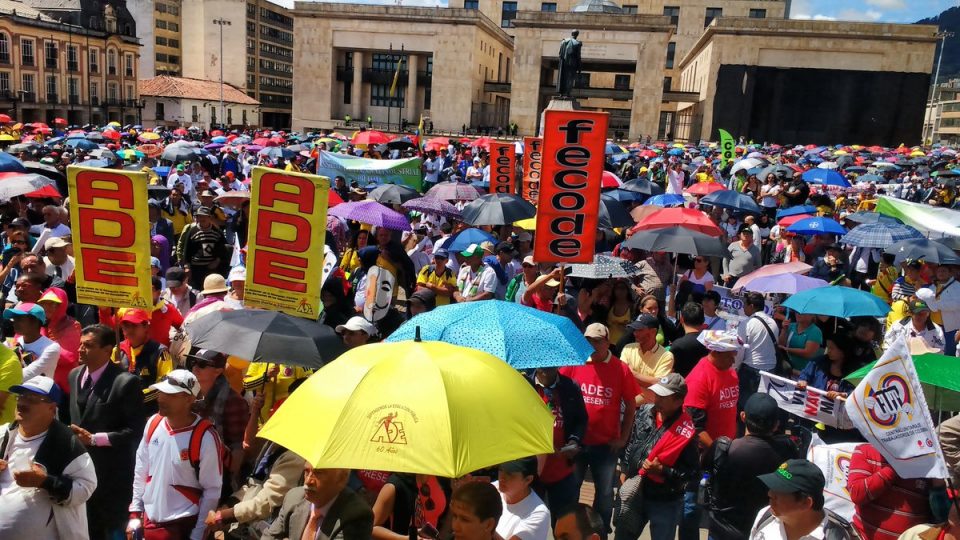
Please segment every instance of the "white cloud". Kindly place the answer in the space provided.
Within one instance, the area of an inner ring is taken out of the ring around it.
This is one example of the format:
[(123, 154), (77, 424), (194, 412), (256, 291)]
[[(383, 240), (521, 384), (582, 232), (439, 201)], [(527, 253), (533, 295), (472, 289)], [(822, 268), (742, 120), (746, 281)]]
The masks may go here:
[(882, 9), (889, 10), (901, 10), (906, 8), (907, 4), (905, 0), (865, 0), (866, 4)]
[(821, 14), (816, 14), (812, 15), (805, 13), (797, 13), (791, 15), (791, 19), (798, 20), (804, 20), (827, 21), (836, 21), (838, 18)]
[(854, 9), (845, 9), (840, 11), (837, 15), (838, 20), (858, 22), (877, 22), (883, 17), (883, 13), (875, 10), (869, 9), (863, 11)]

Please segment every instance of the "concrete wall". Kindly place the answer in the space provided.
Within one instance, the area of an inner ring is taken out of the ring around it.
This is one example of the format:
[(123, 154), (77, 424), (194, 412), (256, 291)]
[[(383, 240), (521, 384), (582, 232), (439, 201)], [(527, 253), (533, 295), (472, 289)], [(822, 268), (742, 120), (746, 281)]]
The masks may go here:
[[(218, 101), (208, 101), (144, 96), (143, 123), (145, 129), (151, 129), (159, 125), (170, 127), (182, 127), (197, 126), (203, 129), (209, 129), (212, 120), (211, 107), (215, 107), (217, 111), (217, 124), (221, 123)], [(258, 106), (224, 103), (225, 116), (230, 110), (232, 114), (232, 125), (242, 125), (243, 111), (247, 112), (247, 121), (249, 125), (259, 125)], [(159, 100), (164, 104), (164, 117), (161, 121), (156, 119), (156, 104)], [(193, 122), (193, 106), (197, 107), (199, 121)]]
[(139, 78), (147, 79), (155, 77), (155, 38), (154, 15), (154, 0), (128, 0), (126, 4), (128, 9), (136, 22), (137, 36), (140, 40), (142, 45), (139, 57)]
[(223, 27), (223, 53), (226, 60), (223, 66), (223, 80), (239, 88), (246, 88), (246, 27), (246, 0), (185, 0), (181, 7), (181, 24), (183, 77), (216, 80), (220, 79), (220, 27), (212, 21), (221, 18), (231, 21), (231, 25)]

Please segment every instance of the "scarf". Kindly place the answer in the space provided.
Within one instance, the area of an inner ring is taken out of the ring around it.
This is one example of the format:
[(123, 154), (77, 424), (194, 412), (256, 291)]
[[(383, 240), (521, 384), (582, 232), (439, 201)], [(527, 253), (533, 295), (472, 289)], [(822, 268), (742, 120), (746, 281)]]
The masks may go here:
[(501, 285), (505, 285), (508, 281), (507, 275), (496, 256), (491, 255), (483, 257), (483, 262), (495, 271), (497, 279)]
[[(646, 459), (652, 461), (655, 457), (665, 466), (673, 466), (686, 446), (694, 437), (696, 430), (692, 419), (686, 411), (682, 410), (673, 423), (661, 436), (651, 449)], [(647, 470), (641, 469), (638, 475), (647, 476), (652, 482), (663, 483), (664, 479), (659, 475), (652, 473), (647, 474)], [(662, 425), (663, 419), (658, 411), (656, 419), (659, 429)]]

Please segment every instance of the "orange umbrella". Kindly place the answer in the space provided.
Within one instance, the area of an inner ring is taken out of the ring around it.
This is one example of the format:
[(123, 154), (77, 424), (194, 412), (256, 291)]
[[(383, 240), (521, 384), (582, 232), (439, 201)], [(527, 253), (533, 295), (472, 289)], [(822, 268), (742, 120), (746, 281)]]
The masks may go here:
[(148, 157), (153, 158), (157, 157), (161, 154), (163, 150), (159, 145), (153, 144), (147, 144), (143, 144), (137, 147), (137, 151), (138, 150)]
[(102, 131), (102, 136), (107, 139), (114, 141), (118, 141), (121, 137), (121, 134), (115, 130), (110, 129)]
[(695, 231), (718, 237), (723, 234), (722, 230), (702, 211), (686, 208), (665, 208), (645, 217), (632, 228), (633, 231), (644, 230), (650, 230), (668, 227), (680, 226)]
[(5, 114), (0, 114), (0, 123), (8, 123), (12, 121), (10, 116)]
[(352, 137), (351, 142), (356, 145), (374, 145), (385, 144), (390, 141), (390, 137), (379, 131), (369, 130), (359, 132)]
[(714, 192), (727, 189), (722, 184), (715, 182), (700, 182), (695, 184), (685, 191), (688, 193), (695, 195), (707, 195)]

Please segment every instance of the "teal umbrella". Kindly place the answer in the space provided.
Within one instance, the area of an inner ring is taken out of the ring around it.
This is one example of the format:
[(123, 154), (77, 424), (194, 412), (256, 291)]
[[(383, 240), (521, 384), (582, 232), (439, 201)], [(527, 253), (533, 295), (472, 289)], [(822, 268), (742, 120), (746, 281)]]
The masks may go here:
[[(932, 353), (913, 356), (913, 361), (925, 395), (927, 404), (932, 410), (949, 411), (960, 411), (960, 358)], [(877, 362), (873, 362), (848, 375), (845, 379), (856, 385), (866, 376)]]
[(890, 311), (890, 307), (882, 300), (871, 293), (848, 287), (836, 286), (809, 289), (793, 295), (780, 305), (802, 314), (811, 314), (847, 318), (857, 316), (868, 316), (879, 317), (884, 316)]

